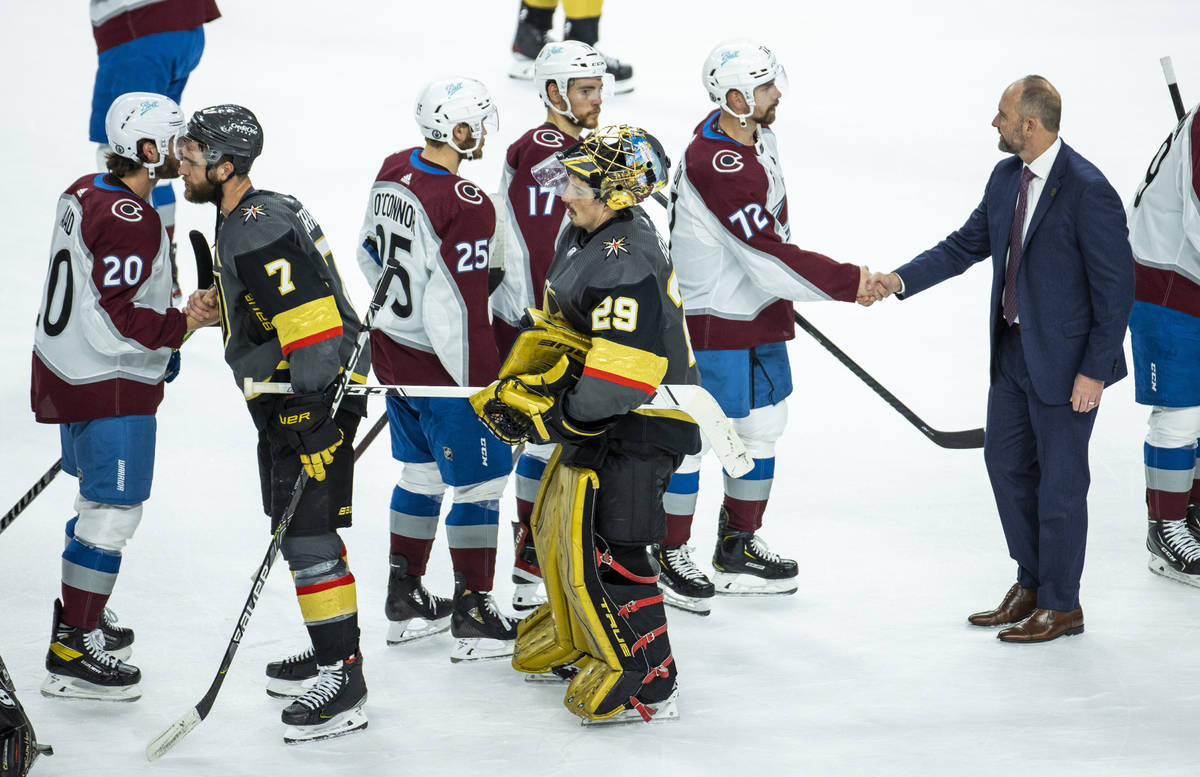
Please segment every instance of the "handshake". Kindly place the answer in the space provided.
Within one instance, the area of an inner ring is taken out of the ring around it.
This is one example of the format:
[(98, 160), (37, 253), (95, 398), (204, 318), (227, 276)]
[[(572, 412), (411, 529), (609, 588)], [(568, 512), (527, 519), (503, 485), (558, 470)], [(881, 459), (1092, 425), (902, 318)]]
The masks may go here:
[(871, 273), (867, 266), (861, 266), (860, 271), (860, 280), (856, 300), (861, 305), (868, 307), (876, 302), (902, 290), (901, 280), (896, 273)]

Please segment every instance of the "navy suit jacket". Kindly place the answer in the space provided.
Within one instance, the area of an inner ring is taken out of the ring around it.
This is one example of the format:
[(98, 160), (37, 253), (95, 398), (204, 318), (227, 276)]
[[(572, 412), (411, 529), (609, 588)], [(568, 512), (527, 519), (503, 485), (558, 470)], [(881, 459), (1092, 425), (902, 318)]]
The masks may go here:
[[(1030, 378), (1038, 398), (1047, 405), (1068, 403), (1077, 373), (1111, 384), (1128, 374), (1122, 345), (1134, 297), (1134, 266), (1122, 202), (1101, 171), (1064, 143), (1047, 177), (1024, 240), (1023, 253), (1016, 281), (1020, 335)], [(988, 256), (994, 257), (990, 321), (991, 375), (995, 379), (997, 341), (1004, 324), (1001, 307), (1010, 229), (1014, 218), (1022, 161), (1015, 155), (999, 163), (992, 172), (981, 203), (957, 232), (896, 270), (904, 284), (904, 298), (959, 274)]]

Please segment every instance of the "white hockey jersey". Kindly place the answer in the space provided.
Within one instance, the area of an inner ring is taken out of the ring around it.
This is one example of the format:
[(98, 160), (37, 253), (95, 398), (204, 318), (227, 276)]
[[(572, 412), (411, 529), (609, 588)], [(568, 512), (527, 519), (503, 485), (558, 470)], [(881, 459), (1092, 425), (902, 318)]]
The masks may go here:
[(394, 263), (387, 300), (375, 320), (372, 335), (373, 365), (382, 382), (430, 385), (486, 385), (497, 377), (499, 359), (489, 320), (488, 297), (489, 248), (495, 225), (495, 211), (491, 200), (475, 184), (421, 158), (417, 147), (387, 157), (373, 186), (360, 235), (357, 259), (369, 283), (377, 285), (388, 263)]

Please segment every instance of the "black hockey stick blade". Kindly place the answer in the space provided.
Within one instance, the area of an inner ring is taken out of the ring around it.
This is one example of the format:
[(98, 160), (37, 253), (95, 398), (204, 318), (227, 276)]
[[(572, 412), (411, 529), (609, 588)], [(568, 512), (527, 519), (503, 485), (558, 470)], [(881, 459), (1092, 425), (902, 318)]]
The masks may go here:
[(1177, 82), (1172, 61), (1170, 56), (1160, 58), (1160, 64), (1162, 68), (1176, 115), (1177, 120), (1182, 119), (1186, 113), (1186, 111)]
[(197, 288), (201, 290), (211, 288), (214, 282), (213, 267), (213, 260), (210, 247), (206, 237), (198, 230), (190, 230), (189, 239), (192, 245), (196, 263), (197, 273)]
[(62, 461), (60, 457), (42, 476), (17, 502), (0, 520), (0, 532), (3, 532), (54, 479), (61, 470)]
[(355, 446), (354, 453), (354, 459), (356, 463), (367, 448), (382, 431), (388, 422), (388, 417), (386, 413), (378, 419), (359, 443)]
[(933, 442), (941, 447), (951, 449), (971, 449), (982, 448), (984, 444), (984, 428), (959, 431), (942, 431), (934, 429), (927, 424), (816, 328), (798, 312), (794, 314), (796, 323), (877, 394)]

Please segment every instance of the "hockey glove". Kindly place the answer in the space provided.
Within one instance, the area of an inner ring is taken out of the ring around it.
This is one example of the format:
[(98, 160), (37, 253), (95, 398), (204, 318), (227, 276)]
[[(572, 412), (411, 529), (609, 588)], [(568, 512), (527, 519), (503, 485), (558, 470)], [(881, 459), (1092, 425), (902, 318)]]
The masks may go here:
[(325, 467), (332, 463), (335, 452), (343, 441), (342, 431), (330, 416), (328, 402), (323, 393), (312, 393), (289, 397), (280, 402), (271, 422), (284, 433), (289, 442), (299, 453), (301, 462), (310, 477), (317, 481), (325, 480)]
[(528, 440), (541, 444), (550, 443), (575, 443), (601, 434), (607, 426), (595, 427), (579, 423), (569, 418), (563, 406), (563, 397), (577, 381), (583, 369), (580, 363), (565, 355), (546, 373), (519, 375), (500, 380), (473, 396), (470, 401), (482, 421), (497, 438), (509, 444), (516, 444)]
[(181, 367), (181, 351), (175, 348), (167, 364), (164, 379), (166, 383), (172, 382), (179, 374)]
[(52, 749), (45, 745), (39, 745), (32, 726), (22, 706), (16, 698), (13, 683), (0, 659), (0, 777), (24, 777), (28, 772), (39, 755), (53, 755)]

